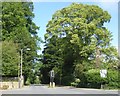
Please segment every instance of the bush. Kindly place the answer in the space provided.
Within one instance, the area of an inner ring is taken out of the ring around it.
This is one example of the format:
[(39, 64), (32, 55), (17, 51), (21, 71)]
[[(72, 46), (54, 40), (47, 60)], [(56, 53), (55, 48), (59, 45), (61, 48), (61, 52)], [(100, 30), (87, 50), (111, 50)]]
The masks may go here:
[(71, 85), (71, 81), (72, 83), (74, 81), (74, 77), (71, 75), (67, 76), (64, 76), (62, 79), (62, 84), (65, 85)]
[(30, 85), (30, 78), (27, 78), (25, 85), (26, 83), (26, 85)]
[(94, 88), (100, 88), (101, 79), (99, 70), (93, 69), (88, 71), (87, 71), (85, 75), (86, 75), (87, 79), (87, 84), (88, 82), (87, 87)]
[(74, 72), (75, 77), (80, 78), (83, 76), (84, 68), (82, 64), (76, 64)]
[(118, 77), (119, 77), (118, 74), (119, 72), (116, 70), (109, 70), (108, 73), (108, 87), (113, 89), (120, 88), (119, 80)]
[(75, 82), (71, 82), (71, 86), (77, 87), (75, 86), (79, 85)]
[(38, 76), (36, 76), (35, 81), (34, 80), (35, 84), (40, 84), (40, 81)]
[(80, 82), (80, 79), (77, 78), (76, 77), (74, 82), (71, 82), (71, 86), (73, 86), (77, 87)]
[(87, 79), (88, 86), (87, 87), (97, 88), (101, 88), (101, 84), (104, 84), (105, 85), (106, 83), (107, 87), (108, 88), (118, 88), (119, 87), (118, 72), (117, 70), (107, 70), (108, 72), (107, 73), (107, 77), (105, 78), (101, 78), (100, 74), (100, 70), (98, 69), (94, 69), (87, 71), (85, 75), (86, 75)]
[(80, 83), (80, 79), (76, 78), (75, 77), (75, 82), (78, 83)]

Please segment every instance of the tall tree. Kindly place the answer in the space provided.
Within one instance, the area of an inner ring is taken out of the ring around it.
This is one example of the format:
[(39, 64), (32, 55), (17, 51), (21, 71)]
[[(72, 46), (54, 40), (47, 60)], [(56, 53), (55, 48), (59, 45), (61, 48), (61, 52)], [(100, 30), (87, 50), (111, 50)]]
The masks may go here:
[[(31, 75), (32, 71), (31, 69), (34, 68), (34, 64), (37, 60), (38, 56), (36, 51), (40, 49), (39, 45), (40, 41), (40, 39), (37, 34), (37, 30), (40, 28), (31, 20), (34, 18), (33, 8), (34, 10), (33, 3), (31, 2), (3, 2), (2, 5), (2, 41), (9, 40), (7, 41), (12, 40), (13, 42), (18, 44), (18, 51), (20, 52), (21, 49), (23, 49), (23, 73), (25, 77), (25, 81)], [(25, 52), (26, 48), (30, 48), (30, 52), (26, 51)]]
[[(99, 67), (100, 69), (100, 65), (97, 66), (95, 62), (96, 61), (97, 49), (98, 47), (100, 50), (101, 56), (102, 54), (106, 54), (105, 51), (109, 49), (112, 50), (116, 49), (112, 47), (110, 43), (110, 42), (112, 39), (112, 35), (110, 31), (105, 27), (104, 28), (104, 23), (105, 23), (109, 22), (111, 17), (108, 12), (95, 5), (86, 5), (75, 3), (74, 3), (69, 6), (57, 11), (53, 14), (52, 19), (48, 22), (47, 27), (47, 33), (45, 34), (45, 38), (47, 46), (46, 47), (44, 51), (44, 59), (43, 59), (45, 63), (43, 63), (47, 66), (48, 64), (53, 65), (52, 69), (55, 65), (51, 62), (56, 59), (57, 63), (61, 61), (57, 59), (55, 57), (60, 58), (63, 62), (62, 61), (62, 66), (63, 82), (64, 82), (66, 78), (68, 80), (68, 84), (71, 80), (72, 76), (74, 76), (74, 71), (75, 69), (78, 70), (78, 66), (84, 69), (83, 71), (93, 68)], [(62, 51), (60, 56), (55, 54), (59, 54), (59, 49)], [(48, 58), (46, 58), (46, 55), (49, 56)], [(113, 52), (111, 51), (107, 52), (110, 54), (109, 52)], [(50, 58), (49, 57), (54, 57), (54, 58)], [(51, 45), (51, 47), (48, 46)], [(107, 57), (109, 57), (108, 54)], [(54, 42), (55, 44), (52, 43)]]

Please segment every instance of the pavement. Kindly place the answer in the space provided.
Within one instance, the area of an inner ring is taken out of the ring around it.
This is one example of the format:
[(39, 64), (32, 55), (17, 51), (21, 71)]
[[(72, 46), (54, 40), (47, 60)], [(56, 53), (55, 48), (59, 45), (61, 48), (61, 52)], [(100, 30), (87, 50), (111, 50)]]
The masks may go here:
[(49, 87), (45, 85), (41, 85), (37, 86), (36, 85), (32, 85), (30, 86), (26, 86), (20, 89), (15, 89), (7, 90), (0, 90), (1, 91), (2, 91), (2, 94), (118, 94), (118, 90), (108, 90), (98, 89), (94, 89), (80, 88), (66, 87), (61, 87), (49, 88)]

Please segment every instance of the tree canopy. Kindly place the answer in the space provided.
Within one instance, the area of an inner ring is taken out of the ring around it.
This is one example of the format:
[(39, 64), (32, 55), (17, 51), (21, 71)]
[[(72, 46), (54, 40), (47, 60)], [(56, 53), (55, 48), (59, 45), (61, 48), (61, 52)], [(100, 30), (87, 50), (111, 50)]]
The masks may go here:
[[(2, 76), (17, 76), (19, 69), (20, 59), (20, 54), (21, 48), (23, 51), (23, 76), (24, 74), (26, 84), (35, 83), (40, 83), (39, 79), (41, 79), (43, 83), (49, 83), (49, 73), (52, 68), (55, 72), (55, 83), (60, 84), (67, 85), (74, 84), (78, 79), (80, 84), (85, 86), (99, 85), (101, 80), (99, 73), (99, 69), (108, 69), (109, 76), (111, 76), (112, 80), (108, 77), (102, 81), (108, 82), (108, 85), (113, 86), (118, 85), (118, 81), (116, 76), (113, 76), (117, 71), (119, 69), (118, 62), (119, 57), (116, 48), (111, 45), (112, 36), (112, 32), (103, 25), (110, 22), (111, 16), (109, 13), (98, 6), (94, 5), (90, 5), (78, 3), (73, 3), (70, 5), (57, 11), (53, 14), (51, 19), (46, 26), (46, 34), (44, 35), (45, 39), (45, 47), (43, 51), (43, 57), (37, 54), (37, 51), (40, 50), (40, 46), (41, 40), (38, 36), (38, 30), (39, 28), (33, 21), (35, 14), (33, 13), (34, 7), (32, 2), (2, 2), (2, 38), (0, 42), (0, 45), (2, 45), (2, 61), (3, 59), (2, 66)], [(25, 50), (29, 47), (29, 51)], [(94, 74), (97, 75), (92, 78)]]
[[(20, 56), (20, 50), (23, 49), (23, 74), (25, 78), (25, 82), (28, 77), (33, 78), (29, 76), (33, 73), (31, 69), (33, 69), (35, 64), (39, 57), (37, 53), (38, 50), (40, 50), (40, 43), (41, 39), (38, 36), (37, 31), (39, 28), (33, 21), (34, 15), (33, 11), (34, 7), (32, 2), (3, 2), (2, 5), (2, 41), (0, 42), (14, 41), (12, 42), (18, 45), (17, 49), (17, 52), (14, 48), (13, 51), (17, 53), (14, 53), (14, 54), (19, 54)], [(14, 63), (15, 63), (19, 64), (20, 62), (13, 60), (11, 59), (13, 58), (8, 58), (3, 56), (3, 60), (5, 60), (10, 61), (6, 63), (9, 65), (12, 65), (13, 67)], [(11, 52), (5, 53), (8, 54), (11, 56), (12, 56), (12, 51), (11, 49)], [(9, 48), (16, 47), (14, 44)], [(28, 48), (30, 48), (30, 51), (25, 50)], [(7, 50), (8, 49), (4, 49), (5, 51), (3, 52), (7, 52)], [(4, 67), (3, 65), (3, 69), (4, 71)], [(16, 57), (17, 59), (17, 56), (15, 55)], [(12, 72), (11, 75), (13, 75)], [(3, 63), (5, 63), (4, 61)]]
[(45, 67), (43, 73), (45, 78), (46, 74), (52, 69), (56, 67), (60, 70), (58, 78), (62, 76), (62, 82), (65, 83), (67, 82), (68, 84), (72, 81), (74, 77), (77, 77), (81, 79), (84, 78), (82, 74), (86, 71), (90, 69), (99, 68), (106, 68), (106, 65), (110, 64), (109, 68), (115, 64), (109, 62), (116, 60), (117, 56), (118, 56), (116, 48), (114, 48), (111, 44), (112, 37), (112, 33), (104, 26), (105, 23), (109, 23), (111, 18), (110, 14), (106, 11), (105, 11), (98, 6), (94, 5), (87, 5), (76, 3), (74, 3), (69, 6), (57, 11), (53, 14), (52, 18), (48, 23), (46, 27), (47, 29), (46, 28), (47, 33), (45, 35), (45, 47), (43, 53), (43, 62)]

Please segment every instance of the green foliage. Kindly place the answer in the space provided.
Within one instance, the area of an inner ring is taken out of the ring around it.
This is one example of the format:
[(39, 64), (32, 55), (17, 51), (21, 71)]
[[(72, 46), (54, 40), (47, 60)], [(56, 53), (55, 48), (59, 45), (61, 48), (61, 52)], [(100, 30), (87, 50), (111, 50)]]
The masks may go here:
[(74, 73), (75, 77), (80, 78), (82, 78), (84, 70), (84, 68), (82, 64), (77, 64), (75, 67)]
[(113, 89), (115, 88), (117, 88), (115, 89), (120, 88), (119, 79), (119, 71), (115, 70), (109, 70), (108, 73), (108, 78), (107, 76), (108, 80), (108, 87)]
[(12, 41), (4, 41), (0, 42), (2, 43), (2, 50), (1, 48), (2, 52), (2, 55), (1, 53), (2, 57), (2, 75), (7, 76), (18, 76), (18, 68), (20, 61), (20, 55), (17, 51), (18, 45), (13, 43)]
[(77, 87), (79, 85), (80, 81), (80, 79), (79, 78), (75, 78), (75, 81), (73, 82), (71, 82), (71, 86), (73, 86)]
[(87, 81), (91, 83), (92, 82), (97, 83), (101, 83), (102, 80), (100, 76), (100, 70), (98, 69), (90, 69), (92, 70), (87, 70), (89, 71), (85, 74), (87, 75), (86, 78), (87, 76)]
[(80, 79), (76, 78), (75, 81), (76, 83), (80, 83)]
[[(91, 69), (92, 69), (96, 68), (97, 63), (99, 68), (103, 67), (104, 68), (112, 68), (112, 66), (119, 66), (114, 62), (117, 62), (117, 50), (113, 47), (111, 46), (110, 42), (112, 39), (112, 35), (110, 31), (106, 28), (104, 27), (104, 23), (105, 23), (109, 22), (111, 18), (110, 14), (99, 7), (95, 5), (85, 5), (77, 3), (73, 3), (73, 4), (55, 12), (52, 17), (52, 18), (48, 23), (46, 26), (47, 27), (46, 31), (48, 32), (44, 35), (45, 37), (45, 46), (43, 53), (43, 65), (44, 63), (43, 77), (45, 77), (52, 68), (57, 67), (59, 71), (61, 75), (62, 73), (62, 81), (64, 85), (67, 81), (66, 85), (70, 84), (70, 77), (68, 76), (73, 76), (73, 78), (78, 77), (81, 81), (81, 83), (86, 83), (83, 81), (86, 81), (85, 72)], [(99, 58), (99, 62), (97, 62), (96, 64), (97, 59), (96, 58), (97, 53), (97, 49), (98, 47), (102, 57), (103, 58)], [(95, 77), (94, 80), (97, 84), (100, 80), (96, 81), (95, 79), (100, 79), (97, 77)], [(94, 75), (95, 75), (99, 73), (94, 73)]]
[(31, 83), (30, 82), (30, 78), (27, 78), (26, 82), (25, 83), (26, 85), (30, 85)]
[(101, 84), (106, 85), (107, 88), (119, 88), (120, 86), (119, 86), (118, 71), (116, 70), (107, 70), (108, 72), (107, 73), (107, 77), (105, 78), (100, 77), (100, 70), (98, 69), (93, 69), (89, 70), (87, 73), (86, 71), (87, 82), (89, 85), (87, 86), (91, 87), (100, 88), (100, 86)]
[(36, 84), (40, 84), (39, 76), (36, 76), (34, 83)]
[(71, 86), (75, 86), (75, 88), (78, 84), (74, 82), (73, 83), (72, 81)]
[[(14, 42), (14, 43), (18, 45), (17, 50), (20, 54), (20, 50), (23, 49), (23, 74), (25, 78), (25, 82), (29, 76), (30, 79), (30, 74), (33, 75), (33, 73), (31, 69), (34, 68), (35, 63), (40, 61), (37, 59), (41, 57), (37, 55), (37, 51), (40, 50), (40, 44), (41, 40), (37, 35), (37, 30), (40, 28), (32, 21), (34, 17), (33, 8), (33, 3), (31, 2), (3, 2), (2, 5), (2, 41), (9, 40)], [(13, 75), (13, 74), (17, 74), (17, 72), (11, 71), (13, 72), (9, 72)], [(6, 62), (9, 63), (15, 62), (10, 60)], [(26, 48), (30, 48), (30, 51), (27, 51)], [(15, 48), (17, 46), (10, 46)], [(7, 60), (8, 60), (5, 56), (4, 58)], [(9, 67), (15, 69), (17, 68), (11, 67)], [(21, 62), (17, 62), (18, 64)], [(18, 57), (17, 55), (16, 57)], [(3, 70), (5, 70), (4, 68)], [(39, 70), (38, 68), (37, 70)], [(30, 80), (32, 80), (31, 78)]]
[(66, 76), (62, 77), (62, 84), (65, 85), (71, 85), (71, 81), (72, 83), (74, 81), (74, 77), (71, 75)]

